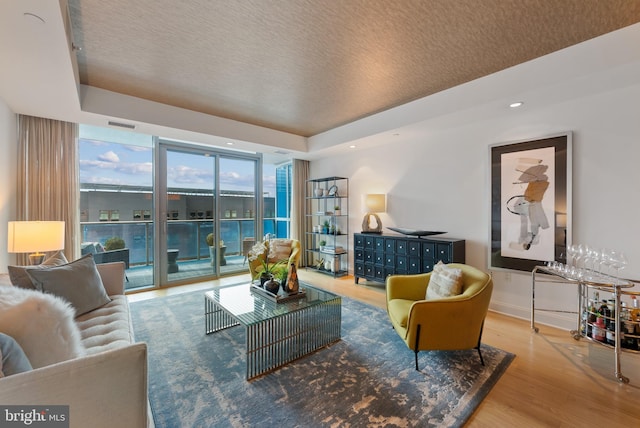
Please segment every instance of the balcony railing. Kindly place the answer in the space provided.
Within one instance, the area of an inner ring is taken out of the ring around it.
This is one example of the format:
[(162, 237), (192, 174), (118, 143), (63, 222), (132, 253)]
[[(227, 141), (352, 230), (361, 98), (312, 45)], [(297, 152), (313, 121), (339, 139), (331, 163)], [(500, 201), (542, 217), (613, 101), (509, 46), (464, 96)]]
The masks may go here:
[[(153, 263), (153, 250), (154, 246), (153, 229), (154, 221), (145, 220), (140, 221), (82, 222), (81, 227), (82, 242), (99, 242), (104, 244), (108, 238), (115, 236), (124, 239), (126, 246), (130, 251), (130, 265), (148, 265)], [(167, 247), (179, 250), (179, 260), (197, 260), (209, 258), (209, 247), (206, 242), (206, 236), (214, 230), (214, 221), (210, 219), (193, 219), (191, 220), (169, 220), (167, 226)], [(218, 220), (220, 224), (220, 237), (215, 240), (217, 245), (221, 239), (226, 247), (226, 255), (242, 255), (242, 240), (247, 237), (254, 237), (254, 219), (225, 219)], [(270, 218), (264, 220), (263, 226), (265, 233), (276, 233), (276, 219)]]

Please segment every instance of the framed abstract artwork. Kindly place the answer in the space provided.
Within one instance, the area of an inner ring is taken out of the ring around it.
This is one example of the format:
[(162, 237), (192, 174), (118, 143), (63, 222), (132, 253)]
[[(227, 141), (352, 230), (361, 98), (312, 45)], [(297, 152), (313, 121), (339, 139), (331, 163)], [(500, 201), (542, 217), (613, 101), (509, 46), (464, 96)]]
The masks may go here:
[(537, 265), (541, 265), (548, 261), (564, 261), (566, 257), (566, 247), (571, 244), (571, 190), (572, 134), (567, 132), (537, 139), (504, 143), (490, 146), (490, 189), (491, 195), (489, 268), (525, 271), (530, 271)]

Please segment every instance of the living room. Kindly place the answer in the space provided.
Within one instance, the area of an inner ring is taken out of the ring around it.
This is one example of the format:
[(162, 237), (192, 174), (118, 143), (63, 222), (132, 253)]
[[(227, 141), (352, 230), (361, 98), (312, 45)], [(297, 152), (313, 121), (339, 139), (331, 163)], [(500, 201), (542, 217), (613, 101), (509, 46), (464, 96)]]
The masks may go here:
[[(349, 219), (351, 231), (360, 231), (360, 196), (369, 193), (386, 193), (388, 210), (380, 215), (383, 225), (447, 231), (447, 236), (466, 240), (466, 263), (488, 271), (488, 245), (490, 229), (489, 147), (496, 144), (540, 138), (561, 132), (571, 132), (573, 140), (571, 229), (573, 242), (620, 249), (626, 253), (630, 261), (624, 272), (627, 278), (640, 278), (640, 251), (632, 240), (637, 231), (638, 190), (635, 161), (640, 153), (637, 141), (640, 134), (637, 104), (640, 94), (640, 23), (627, 27), (443, 91), (375, 114), (307, 138), (266, 129), (257, 138), (261, 144), (276, 140), (288, 149), (311, 157), (311, 177), (348, 176), (355, 214)], [(192, 116), (190, 112), (83, 86), (83, 110), (88, 123), (103, 124), (106, 117), (125, 118), (135, 122), (145, 122), (145, 118), (166, 136), (207, 143), (202, 134), (216, 125), (204, 124), (207, 118)], [(42, 103), (8, 103), (14, 92), (3, 75), (0, 105), (0, 132), (5, 154), (0, 161), (0, 175), (8, 184), (0, 195), (3, 201), (0, 217), (3, 224), (15, 219), (16, 146), (10, 143), (17, 140), (16, 113), (70, 120), (56, 115), (50, 106), (45, 114), (45, 104), (55, 105), (56, 95), (48, 94)], [(491, 270), (495, 283), (490, 310), (528, 321), (530, 315), (531, 273)], [(543, 305), (575, 305), (575, 289), (558, 287), (537, 295)], [(574, 315), (553, 313), (539, 316), (542, 323), (567, 330), (575, 327)], [(4, 248), (0, 252), (2, 271), (15, 260)], [(172, 126), (181, 120), (192, 119), (196, 126)], [(514, 101), (525, 102), (520, 108), (511, 109), (507, 106)], [(6, 241), (6, 228), (0, 228), (0, 234)], [(68, 78), (61, 87), (70, 87)]]

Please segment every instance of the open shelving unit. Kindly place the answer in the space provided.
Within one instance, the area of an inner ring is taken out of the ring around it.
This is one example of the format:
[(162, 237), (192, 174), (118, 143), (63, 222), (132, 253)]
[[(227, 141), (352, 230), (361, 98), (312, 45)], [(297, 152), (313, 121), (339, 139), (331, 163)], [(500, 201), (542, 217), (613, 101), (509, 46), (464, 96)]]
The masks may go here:
[(305, 251), (310, 255), (311, 263), (307, 268), (337, 277), (348, 275), (348, 254), (349, 250), (348, 243), (349, 232), (348, 227), (348, 214), (349, 210), (348, 201), (348, 179), (343, 177), (327, 177), (307, 180), (306, 186), (305, 209), (306, 222), (305, 239)]

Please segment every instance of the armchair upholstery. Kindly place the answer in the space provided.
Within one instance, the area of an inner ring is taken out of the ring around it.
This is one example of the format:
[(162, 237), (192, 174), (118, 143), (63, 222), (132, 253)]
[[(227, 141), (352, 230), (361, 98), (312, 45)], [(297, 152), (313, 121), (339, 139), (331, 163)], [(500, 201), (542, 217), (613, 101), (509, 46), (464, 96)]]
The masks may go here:
[[(264, 241), (266, 252), (261, 254), (254, 260), (249, 260), (249, 266), (252, 278), (256, 278), (257, 274), (261, 272), (262, 268), (262, 262), (265, 261), (269, 250), (270, 243), (279, 240), (277, 239), (273, 239)], [(291, 252), (288, 258), (287, 268), (293, 262), (297, 269), (299, 264), (300, 251), (301, 245), (299, 240), (291, 239)], [(269, 260), (272, 263), (280, 260)]]
[(481, 335), (493, 288), (493, 283), (490, 275), (469, 265), (452, 263), (447, 266), (461, 269), (463, 273), (462, 294), (435, 300), (424, 300), (431, 273), (412, 275), (391, 275), (386, 280), (387, 310), (392, 326), (409, 348), (415, 352), (416, 371), (418, 368), (418, 352), (425, 350), (450, 350), (477, 349), (482, 364), (484, 364), (480, 350)]

